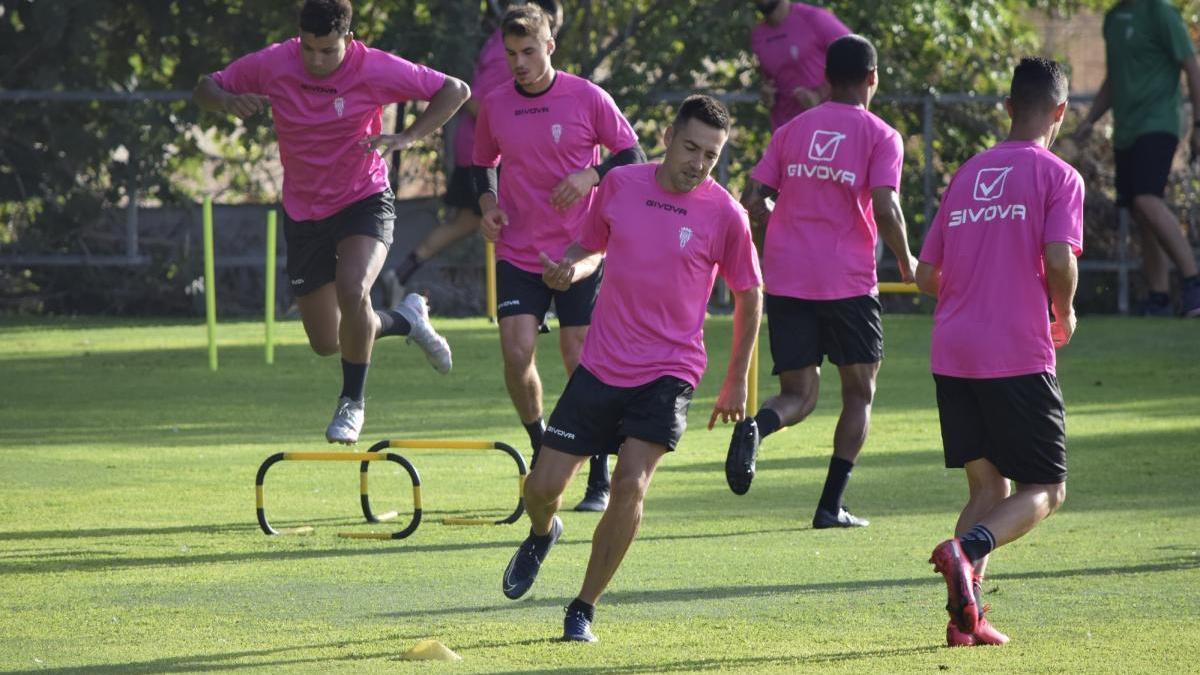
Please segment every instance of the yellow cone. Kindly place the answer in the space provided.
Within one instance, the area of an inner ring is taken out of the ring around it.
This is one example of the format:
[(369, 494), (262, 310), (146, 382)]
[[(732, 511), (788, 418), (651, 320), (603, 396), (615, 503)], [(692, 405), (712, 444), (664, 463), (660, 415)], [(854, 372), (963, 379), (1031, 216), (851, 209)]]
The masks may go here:
[(401, 658), (405, 660), (427, 660), (450, 661), (459, 661), (463, 658), (437, 640), (431, 639), (426, 639), (419, 642), (409, 650), (403, 654)]

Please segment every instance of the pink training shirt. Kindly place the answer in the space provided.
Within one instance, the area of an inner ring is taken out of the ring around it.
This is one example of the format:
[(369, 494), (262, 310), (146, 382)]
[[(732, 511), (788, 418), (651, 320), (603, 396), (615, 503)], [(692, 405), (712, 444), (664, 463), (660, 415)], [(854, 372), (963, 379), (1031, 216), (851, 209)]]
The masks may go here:
[(903, 149), (899, 133), (861, 106), (826, 102), (796, 117), (775, 132), (762, 159), (750, 174), (753, 179), (780, 192), (773, 212), (769, 219), (764, 247), (763, 268), (768, 294), (809, 300), (834, 300), (873, 294), (877, 285), (875, 252), (877, 233), (870, 190), (877, 187), (899, 188)]
[(1044, 266), (1044, 246), (1050, 243), (1068, 243), (1077, 257), (1082, 252), (1084, 184), (1077, 170), (1034, 142), (1003, 142), (969, 160), (958, 170), (947, 189), (920, 253), (920, 260), (941, 270), (939, 296), (935, 312), (931, 349), (931, 372), (948, 376), (986, 379), (1055, 372), (1055, 352), (1050, 333), (1047, 285)]
[(636, 146), (638, 140), (631, 126), (606, 91), (583, 78), (559, 71), (549, 89), (537, 95), (527, 95), (511, 79), (485, 96), (477, 120), (473, 164), (492, 167), (503, 161), (499, 189), (499, 206), (510, 219), (496, 243), (496, 257), (526, 271), (542, 273), (539, 252), (544, 252), (557, 260), (576, 237), (576, 221), (590, 207), (595, 189), (564, 213), (553, 208), (550, 201), (552, 191), (567, 175), (600, 163), (599, 144), (614, 153)]
[(660, 164), (641, 164), (616, 167), (603, 178), (593, 208), (582, 217), (579, 242), (588, 251), (606, 251), (604, 278), (581, 354), (581, 364), (604, 383), (618, 387), (635, 387), (669, 374), (697, 386), (706, 367), (703, 327), (709, 298), (718, 271), (734, 292), (761, 286), (761, 276), (746, 212), (728, 192), (710, 177), (687, 194), (664, 191), (654, 176)]
[(828, 10), (794, 1), (790, 13), (779, 26), (772, 26), (763, 20), (751, 31), (751, 47), (759, 62), (761, 73), (777, 87), (776, 100), (771, 112), (772, 131), (801, 113), (801, 105), (791, 94), (797, 86), (815, 90), (825, 83), (825, 70), (826, 52), (831, 42), (852, 32)]
[(303, 67), (300, 38), (293, 38), (240, 58), (210, 77), (225, 91), (236, 94), (253, 93), (269, 97), (284, 170), (283, 207), (294, 221), (314, 220), (328, 217), (350, 204), (389, 188), (387, 164), (377, 152), (367, 153), (357, 144), (368, 136), (381, 133), (382, 106), (398, 102), (431, 99), (444, 85), (446, 75), (352, 40), (343, 62), (335, 72), (324, 78), (314, 78)]
[[(498, 28), (485, 42), (477, 59), (470, 85), (472, 96), (479, 100), (496, 87), (512, 79), (500, 30)], [(460, 118), (455, 134), (454, 150), (456, 167), (469, 168), (472, 164), (476, 119), (464, 108), (460, 113)]]

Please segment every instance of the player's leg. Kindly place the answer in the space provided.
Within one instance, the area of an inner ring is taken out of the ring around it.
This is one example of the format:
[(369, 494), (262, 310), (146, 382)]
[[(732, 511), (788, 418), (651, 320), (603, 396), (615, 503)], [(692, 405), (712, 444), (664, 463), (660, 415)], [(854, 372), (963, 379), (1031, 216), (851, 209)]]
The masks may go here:
[(756, 473), (756, 459), (760, 444), (768, 436), (778, 430), (802, 422), (815, 408), (819, 394), (820, 366), (823, 356), (818, 319), (813, 302), (768, 294), (765, 298), (771, 353), (774, 364), (773, 373), (780, 379), (780, 393), (764, 401), (755, 415), (739, 422), (734, 426), (726, 460), (727, 483), (735, 494), (746, 494)]
[(497, 292), (498, 324), (506, 387), (518, 415), (529, 437), (533, 455), (532, 463), (536, 465), (544, 431), (542, 385), (535, 360), (538, 330), (552, 299), (552, 293), (537, 274), (520, 269), (508, 262), (502, 260), (497, 262)]
[(284, 235), (287, 254), (287, 270), (290, 287), (294, 295), (311, 349), (320, 356), (329, 356), (340, 351), (338, 331), (340, 316), (334, 284), (336, 268), (336, 237), (328, 221), (293, 221), (284, 211)]
[(406, 295), (405, 291), (413, 275), (426, 263), (447, 248), (477, 231), (481, 221), (480, 216), (469, 208), (458, 207), (449, 220), (440, 222), (428, 232), (418, 245), (393, 268), (385, 270), (380, 276), (379, 283), (383, 290), (385, 306), (394, 306)]
[(334, 285), (331, 281), (313, 291), (297, 297), (296, 302), (309, 343), (314, 352), (321, 356), (329, 356), (340, 352), (338, 328), (340, 323), (340, 312)]
[[(588, 328), (603, 276), (603, 262), (591, 276), (573, 284), (569, 290), (556, 293), (554, 302), (558, 315), (560, 330), (560, 350), (568, 376), (572, 374), (579, 363)], [(574, 507), (574, 511), (604, 512), (610, 496), (610, 476), (607, 454), (598, 454), (589, 459), (588, 478), (583, 499)]]
[(868, 526), (869, 521), (853, 516), (842, 504), (842, 496), (860, 452), (867, 438), (878, 370), (883, 356), (883, 339), (880, 302), (876, 296), (868, 295), (822, 303), (819, 307), (821, 320), (822, 340), (831, 361), (838, 366), (842, 387), (842, 409), (835, 432), (834, 447), (821, 497), (813, 521), (813, 528)]

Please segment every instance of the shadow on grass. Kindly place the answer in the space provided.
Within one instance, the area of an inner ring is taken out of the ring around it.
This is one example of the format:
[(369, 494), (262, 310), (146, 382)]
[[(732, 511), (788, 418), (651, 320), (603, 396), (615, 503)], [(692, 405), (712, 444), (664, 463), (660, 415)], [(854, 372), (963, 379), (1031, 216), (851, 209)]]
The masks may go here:
[[(604, 666), (591, 665), (577, 668), (556, 668), (555, 672), (571, 675), (625, 673), (694, 672), (698, 671), (735, 669), (752, 671), (759, 667), (776, 666), (801, 666), (845, 662), (863, 659), (911, 656), (927, 653), (933, 653), (945, 649), (940, 644), (886, 649), (824, 653), (800, 657), (789, 656), (698, 659), (640, 665)], [(529, 673), (546, 672), (540, 669), (528, 670), (496, 671), (497, 675), (515, 675)]]
[[(765, 596), (860, 592), (900, 587), (919, 586), (936, 587), (941, 580), (933, 574), (915, 578), (862, 580), (800, 584), (782, 584), (670, 589), (650, 591), (614, 591), (605, 594), (606, 604), (632, 604), (707, 601)], [(1174, 572), (1200, 569), (1200, 560), (1191, 556), (1154, 563), (1145, 563), (1136, 565), (1037, 571), (994, 575), (989, 581), (995, 582), (1017, 580)], [(385, 613), (381, 616), (394, 619), (512, 611), (528, 607), (562, 607), (570, 600), (562, 598), (539, 598), (516, 603), (508, 602), (471, 607), (455, 607), (426, 610), (416, 609)]]

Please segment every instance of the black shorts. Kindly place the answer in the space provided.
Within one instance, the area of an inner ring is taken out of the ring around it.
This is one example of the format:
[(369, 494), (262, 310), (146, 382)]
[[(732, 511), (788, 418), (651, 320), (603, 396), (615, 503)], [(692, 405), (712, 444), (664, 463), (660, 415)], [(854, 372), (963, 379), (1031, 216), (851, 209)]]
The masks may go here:
[(836, 300), (809, 300), (766, 294), (765, 307), (768, 320), (771, 353), (774, 362), (773, 375), (820, 365), (825, 355), (837, 366), (878, 363), (883, 359), (883, 336), (881, 318), (881, 305), (877, 296), (868, 295)]
[(986, 458), (1006, 477), (1019, 483), (1036, 484), (1055, 484), (1065, 482), (1067, 474), (1066, 455), (1065, 411), (1057, 379), (1048, 372), (1028, 375), (988, 379), (969, 379), (934, 374), (946, 468), (960, 468), (970, 461)]
[(1138, 136), (1129, 148), (1114, 150), (1115, 157), (1117, 205), (1121, 207), (1131, 207), (1136, 196), (1143, 195), (1164, 196), (1179, 139), (1176, 135), (1166, 132), (1152, 132)]
[(670, 452), (675, 449), (686, 428), (688, 411), (693, 393), (692, 385), (674, 376), (662, 376), (644, 385), (626, 388), (606, 385), (582, 366), (577, 366), (549, 419), (543, 442), (547, 446), (571, 455), (582, 456), (616, 453), (627, 437), (665, 446)]
[(475, 189), (470, 166), (466, 167), (455, 167), (451, 174), (443, 200), (446, 205), (457, 208), (469, 208), (477, 215), (482, 215)]
[(338, 242), (350, 236), (361, 235), (375, 238), (389, 248), (392, 243), (395, 217), (395, 198), (391, 188), (351, 204), (333, 215), (318, 220), (294, 221), (284, 212), (284, 235), (287, 253), (287, 270), (292, 290), (296, 296), (304, 296), (333, 281), (335, 277)]
[(594, 273), (585, 279), (576, 282), (567, 291), (556, 291), (547, 286), (539, 273), (527, 272), (506, 261), (499, 260), (496, 269), (497, 305), (498, 319), (524, 314), (534, 315), (538, 322), (542, 322), (553, 300), (560, 327), (590, 326), (592, 313), (603, 276), (603, 262), (599, 265)]

